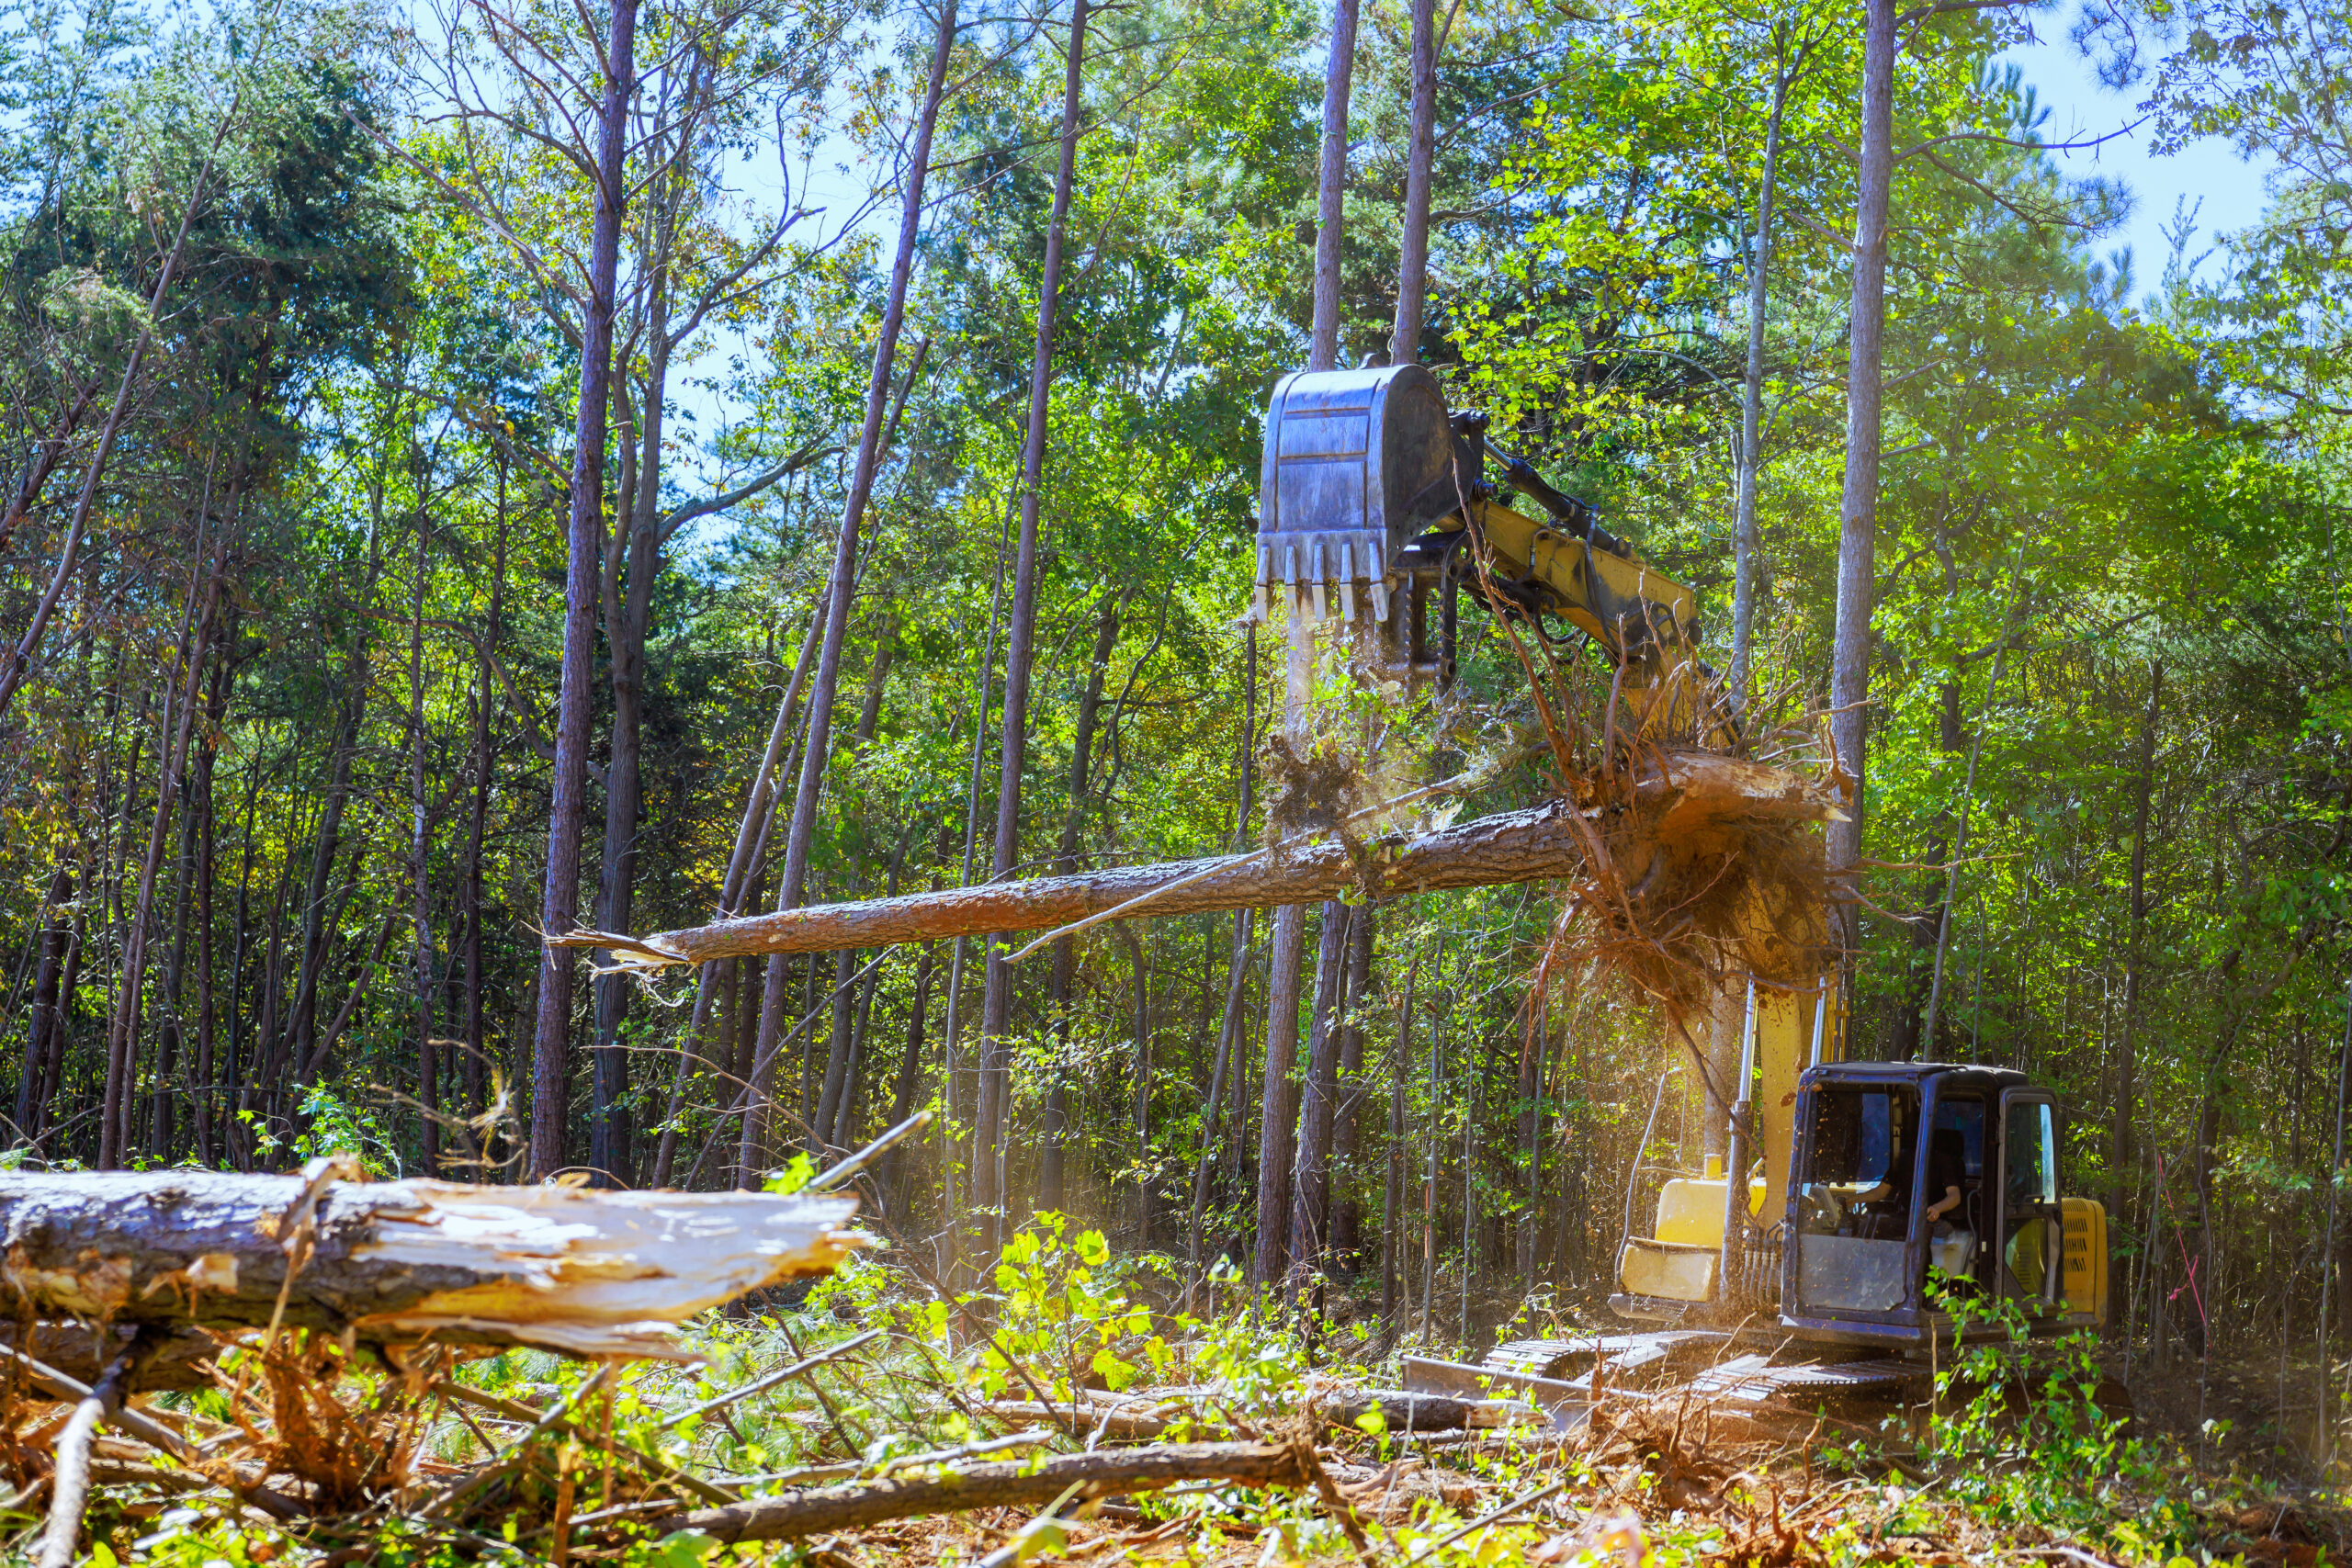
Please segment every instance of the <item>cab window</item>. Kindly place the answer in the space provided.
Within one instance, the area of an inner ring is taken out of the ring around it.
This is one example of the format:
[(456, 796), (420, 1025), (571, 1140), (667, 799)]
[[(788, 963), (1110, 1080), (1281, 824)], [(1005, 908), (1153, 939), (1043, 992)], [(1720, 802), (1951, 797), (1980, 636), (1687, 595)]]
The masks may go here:
[(1904, 1266), (1913, 1205), (1913, 1176), (1917, 1148), (1918, 1105), (1908, 1089), (1832, 1086), (1815, 1089), (1806, 1164), (1799, 1185), (1798, 1285), (1801, 1306), (1815, 1310), (1887, 1312), (1901, 1308), (1910, 1287)]

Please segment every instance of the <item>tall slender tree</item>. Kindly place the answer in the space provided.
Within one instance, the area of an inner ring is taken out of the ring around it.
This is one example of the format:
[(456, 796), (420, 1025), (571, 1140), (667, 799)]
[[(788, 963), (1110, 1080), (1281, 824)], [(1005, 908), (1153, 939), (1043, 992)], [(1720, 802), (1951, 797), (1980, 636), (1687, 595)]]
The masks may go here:
[[(803, 899), (830, 748), (830, 735), (856, 579), (860, 532), (879, 463), (895, 357), (922, 217), (932, 144), (957, 29), (956, 0), (941, 0), (926, 91), (901, 175), (901, 213), (897, 246), (867, 388), (863, 425), (840, 526), (824, 613), (824, 634), (811, 691), (808, 723), (776, 902), (779, 910), (798, 908)], [(787, 964), (779, 956), (768, 964), (756, 1053), (750, 1074), (737, 1169), (749, 1181), (762, 1162), (776, 1056), (782, 1045), (790, 990)]]
[[(1039, 516), (1065, 237), (1080, 123), (1088, 0), (1072, 0), (1061, 110), (1058, 160), (1040, 277), (1035, 339), (1022, 461), (1019, 538), (1008, 624), (997, 815), (991, 867), (992, 879), (1008, 875), (1018, 859), (1022, 784), (1026, 755), (1040, 560)], [(1004, 1189), (1005, 1140), (1008, 1129), (1012, 973), (996, 937), (985, 943), (980, 1074), (973, 1187), (976, 1206), (993, 1214), (1001, 1236), (1007, 1198)]]
[[(569, 931), (577, 921), (593, 696), (591, 682), (605, 538), (605, 467), (619, 236), (628, 197), (627, 136), (629, 102), (634, 89), (638, 0), (614, 0), (601, 52), (603, 74), (593, 224), (585, 280), (580, 383), (569, 491), (565, 615), (552, 790), (540, 923), (548, 934)], [(571, 1029), (575, 958), (571, 949), (542, 948), (534, 1042), (530, 1169), (542, 1179), (565, 1167), (569, 1158)]]

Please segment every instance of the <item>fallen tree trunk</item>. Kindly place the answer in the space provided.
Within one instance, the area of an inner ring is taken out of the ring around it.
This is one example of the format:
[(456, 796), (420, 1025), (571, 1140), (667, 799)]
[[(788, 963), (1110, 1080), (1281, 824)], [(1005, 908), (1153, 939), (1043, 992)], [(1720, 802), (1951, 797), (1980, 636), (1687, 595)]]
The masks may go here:
[(1309, 1483), (1295, 1453), (1289, 1448), (1257, 1444), (1187, 1444), (974, 1465), (924, 1476), (786, 1493), (654, 1520), (650, 1528), (657, 1534), (684, 1529), (700, 1532), (724, 1542), (797, 1539), (906, 1517), (987, 1507), (1032, 1507), (1053, 1502), (1075, 1483), (1089, 1500), (1114, 1493), (1155, 1490), (1188, 1482), (1220, 1481), (1252, 1486), (1299, 1489)]
[[(1106, 913), (1141, 898), (1136, 917), (1312, 903), (1363, 886), (1377, 900), (1427, 891), (1509, 885), (1573, 875), (1585, 868), (1586, 845), (1596, 828), (1567, 802), (1556, 801), (1416, 835), (1393, 834), (1363, 841), (1361, 862), (1341, 843), (1131, 867), (797, 908), (631, 939), (619, 933), (579, 931), (550, 939), (554, 944), (609, 948), (631, 963), (655, 967), (742, 956), (835, 951), (1045, 929)], [(1714, 822), (1821, 821), (1833, 807), (1816, 785), (1786, 772), (1710, 753), (1677, 752), (1636, 785), (1636, 799), (1686, 833)]]
[(0, 1176), (0, 1276), (26, 1314), (169, 1327), (243, 1328), (282, 1323), (383, 1343), (526, 1344), (582, 1356), (689, 1359), (668, 1331), (693, 1314), (795, 1276), (826, 1271), (864, 1239), (846, 1229), (855, 1199), (742, 1193), (622, 1192), (552, 1186), (482, 1187), (427, 1180), (379, 1183), (347, 1181), (351, 1168), (317, 1161), (301, 1175), (254, 1176), (189, 1171)]

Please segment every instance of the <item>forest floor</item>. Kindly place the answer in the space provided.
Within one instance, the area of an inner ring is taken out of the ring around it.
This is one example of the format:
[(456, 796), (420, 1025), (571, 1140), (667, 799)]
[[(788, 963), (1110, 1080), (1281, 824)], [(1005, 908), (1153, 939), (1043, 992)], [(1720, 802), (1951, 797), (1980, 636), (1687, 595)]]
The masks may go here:
[[(990, 1277), (953, 1298), (888, 1262), (857, 1260), (794, 1302), (702, 1319), (684, 1337), (699, 1362), (593, 1367), (524, 1349), (458, 1363), (440, 1350), (399, 1357), (400, 1370), (324, 1339), (224, 1348), (212, 1386), (133, 1401), (186, 1439), (176, 1459), (111, 1427), (97, 1439), (76, 1561), (199, 1568), (313, 1564), (806, 1562), (833, 1568), (906, 1562), (1253, 1565), (1301, 1562), (1671, 1568), (1704, 1563), (2157, 1564), (2171, 1568), (2219, 1562), (2312, 1568), (2352, 1553), (2352, 1517), (2283, 1436), (2314, 1371), (2255, 1361), (2206, 1375), (2133, 1371), (2134, 1419), (2117, 1414), (2112, 1368), (2087, 1343), (1977, 1355), (1901, 1394), (1824, 1406), (1697, 1397), (1673, 1382), (1611, 1389), (1565, 1432), (1512, 1400), (1462, 1405), (1445, 1431), (1376, 1394), (1401, 1386), (1400, 1353), (1351, 1302), (1312, 1348), (1221, 1302), (1180, 1313), (1168, 1261), (1114, 1258), (1097, 1235), (1046, 1227), (1017, 1236)], [(0, 1503), (7, 1563), (38, 1561), (64, 1407), (27, 1402), (10, 1412), (17, 1490)]]

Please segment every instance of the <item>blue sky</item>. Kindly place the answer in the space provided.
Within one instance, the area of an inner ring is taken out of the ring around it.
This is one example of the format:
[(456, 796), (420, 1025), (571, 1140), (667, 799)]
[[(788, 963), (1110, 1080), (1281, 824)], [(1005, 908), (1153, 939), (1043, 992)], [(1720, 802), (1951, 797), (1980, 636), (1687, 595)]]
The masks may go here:
[[(2120, 176), (2137, 197), (2132, 216), (2120, 231), (2102, 243), (2102, 249), (2132, 248), (2137, 290), (2143, 296), (2159, 284), (2170, 246), (2163, 232), (2173, 221), (2177, 200), (2201, 201), (2190, 255), (2209, 248), (2218, 235), (2247, 228), (2260, 218), (2267, 201), (2263, 170), (2239, 159), (2224, 142), (2207, 138), (2166, 157), (2151, 153), (2152, 131), (2144, 126), (2092, 148), (2051, 154), (2070, 174)], [(2047, 29), (2054, 40), (2011, 49), (2001, 58), (2018, 62), (2050, 115), (2041, 133), (2051, 144), (2110, 136), (2139, 119), (2140, 89), (2109, 92), (2053, 25)], [(2210, 279), (2220, 261), (2209, 259), (2200, 272)]]

